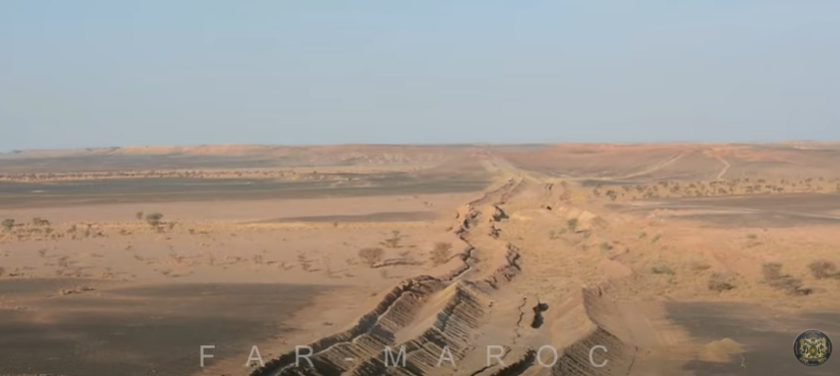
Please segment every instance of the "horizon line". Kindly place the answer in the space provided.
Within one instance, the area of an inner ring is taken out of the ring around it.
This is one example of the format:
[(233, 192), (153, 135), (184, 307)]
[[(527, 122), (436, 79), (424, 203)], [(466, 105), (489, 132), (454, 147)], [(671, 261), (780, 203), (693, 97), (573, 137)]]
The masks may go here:
[(599, 142), (590, 141), (586, 142), (514, 142), (510, 143), (498, 142), (468, 142), (446, 143), (338, 143), (307, 144), (233, 143), (171, 144), (156, 144), (112, 146), (68, 147), (50, 148), (31, 148), (0, 150), (0, 154), (18, 154), (27, 152), (64, 151), (92, 151), (130, 149), (196, 148), (207, 147), (298, 147), (302, 148), (311, 147), (336, 147), (363, 146), (402, 147), (409, 146), (426, 147), (485, 146), (528, 146), (597, 145), (631, 146), (636, 145), (677, 145), (681, 144), (704, 145), (751, 145), (794, 144), (798, 143), (811, 144), (833, 144), (840, 143), (840, 139), (836, 140), (802, 140), (792, 139), (781, 141), (683, 141), (675, 140), (671, 141)]

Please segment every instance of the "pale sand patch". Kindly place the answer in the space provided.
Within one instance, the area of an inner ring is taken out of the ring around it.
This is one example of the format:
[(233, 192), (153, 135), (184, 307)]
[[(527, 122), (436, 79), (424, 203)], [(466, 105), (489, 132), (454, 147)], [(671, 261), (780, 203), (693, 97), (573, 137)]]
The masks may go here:
[(724, 363), (730, 362), (733, 356), (742, 353), (744, 349), (743, 345), (729, 338), (725, 338), (720, 340), (710, 342), (702, 347), (699, 352), (699, 358), (705, 361), (711, 362)]

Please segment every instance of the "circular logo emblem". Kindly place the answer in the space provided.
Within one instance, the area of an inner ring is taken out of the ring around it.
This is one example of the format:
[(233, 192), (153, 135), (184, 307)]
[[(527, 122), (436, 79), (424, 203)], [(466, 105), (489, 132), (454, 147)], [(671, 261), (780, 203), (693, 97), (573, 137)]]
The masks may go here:
[(820, 330), (812, 329), (803, 332), (797, 336), (793, 347), (794, 353), (799, 362), (807, 366), (819, 366), (827, 362), (831, 355), (832, 351), (832, 343), (829, 337)]

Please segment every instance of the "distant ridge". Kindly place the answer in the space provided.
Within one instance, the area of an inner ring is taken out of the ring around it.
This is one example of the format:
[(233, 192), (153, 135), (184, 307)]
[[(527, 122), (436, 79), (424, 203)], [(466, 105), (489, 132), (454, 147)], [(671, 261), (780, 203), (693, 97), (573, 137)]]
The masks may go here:
[(616, 149), (637, 147), (710, 146), (752, 146), (765, 145), (814, 147), (840, 146), (840, 141), (790, 140), (778, 142), (695, 142), (676, 141), (672, 142), (612, 143), (597, 142), (587, 143), (576, 142), (562, 143), (470, 143), (448, 144), (337, 144), (312, 145), (232, 144), (176, 145), (149, 145), (54, 149), (28, 149), (0, 152), (0, 158), (51, 158), (73, 156), (102, 155), (201, 155), (214, 156), (281, 155), (305, 150), (316, 151), (399, 152), (461, 148), (519, 149), (560, 147), (577, 148)]

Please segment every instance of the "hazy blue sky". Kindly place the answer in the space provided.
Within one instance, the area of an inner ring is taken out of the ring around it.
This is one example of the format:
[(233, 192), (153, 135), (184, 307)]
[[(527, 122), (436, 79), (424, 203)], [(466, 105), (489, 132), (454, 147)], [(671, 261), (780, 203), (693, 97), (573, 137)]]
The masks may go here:
[(0, 150), (31, 148), (218, 143), (394, 143), (650, 141), (694, 140), (769, 141), (789, 139), (840, 139), (840, 0), (794, 0), (478, 1), (209, 1), (84, 1), (0, 0)]

